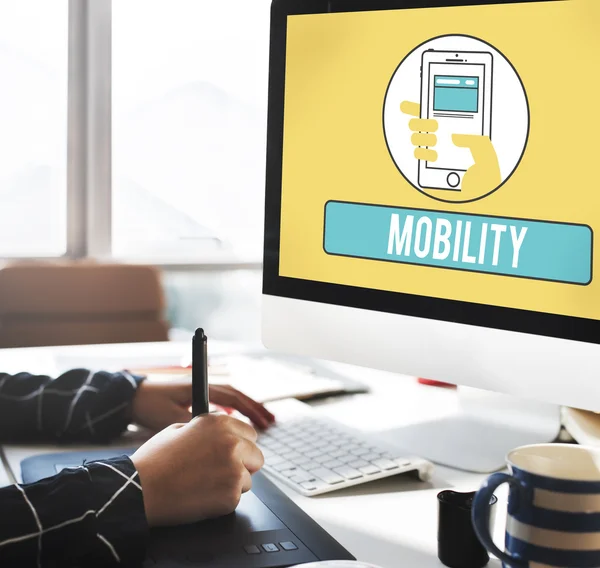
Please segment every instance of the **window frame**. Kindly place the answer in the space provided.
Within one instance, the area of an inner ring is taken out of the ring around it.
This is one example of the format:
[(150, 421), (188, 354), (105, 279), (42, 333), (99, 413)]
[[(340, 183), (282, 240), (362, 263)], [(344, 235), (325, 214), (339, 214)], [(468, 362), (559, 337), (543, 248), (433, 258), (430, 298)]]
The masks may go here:
[(82, 259), (139, 264), (150, 264), (174, 270), (203, 269), (214, 270), (241, 269), (259, 269), (262, 265), (262, 251), (251, 257), (241, 257), (230, 251), (204, 252), (193, 258), (116, 257), (112, 253), (112, 22), (112, 0), (68, 0), (68, 92), (67, 115), (67, 177), (66, 252), (61, 256), (27, 257), (13, 257), (1, 259), (6, 261), (68, 259), (75, 260)]

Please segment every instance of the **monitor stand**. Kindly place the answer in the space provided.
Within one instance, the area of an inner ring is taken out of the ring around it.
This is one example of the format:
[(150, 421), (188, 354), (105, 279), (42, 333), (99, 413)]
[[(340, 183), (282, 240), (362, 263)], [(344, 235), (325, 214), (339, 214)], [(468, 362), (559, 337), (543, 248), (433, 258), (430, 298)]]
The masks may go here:
[(475, 473), (490, 473), (506, 468), (505, 458), (508, 452), (517, 447), (532, 444), (555, 442), (561, 431), (561, 412), (559, 406), (458, 386), (461, 411), (455, 415), (392, 430), (388, 430), (383, 434), (390, 442), (414, 455), (427, 459), (437, 464)]

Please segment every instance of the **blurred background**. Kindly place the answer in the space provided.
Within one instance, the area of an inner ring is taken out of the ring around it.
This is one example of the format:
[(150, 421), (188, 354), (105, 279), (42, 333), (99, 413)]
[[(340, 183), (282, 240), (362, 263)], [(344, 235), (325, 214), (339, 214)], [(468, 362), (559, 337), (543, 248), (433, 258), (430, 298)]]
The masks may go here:
[[(4, 268), (22, 265), (74, 267), (93, 262), (100, 265), (156, 266), (164, 296), (163, 316), (171, 328), (191, 330), (201, 324), (217, 339), (258, 340), (261, 281), (270, 2), (266, 0), (217, 2), (202, 0), (3, 0), (0, 4), (0, 72), (3, 78), (0, 94), (0, 258)], [(0, 318), (14, 319), (8, 297), (23, 286), (13, 282), (10, 294), (3, 286), (0, 272), (0, 305), (4, 294), (8, 306), (0, 307)], [(79, 310), (50, 299), (54, 306), (42, 308), (48, 321), (61, 318), (61, 310)], [(66, 271), (59, 287), (75, 286), (75, 280)], [(99, 309), (107, 297), (96, 300), (90, 292), (89, 302)], [(103, 296), (120, 293), (118, 281), (112, 291), (104, 286)], [(32, 277), (43, 281), (45, 272)]]

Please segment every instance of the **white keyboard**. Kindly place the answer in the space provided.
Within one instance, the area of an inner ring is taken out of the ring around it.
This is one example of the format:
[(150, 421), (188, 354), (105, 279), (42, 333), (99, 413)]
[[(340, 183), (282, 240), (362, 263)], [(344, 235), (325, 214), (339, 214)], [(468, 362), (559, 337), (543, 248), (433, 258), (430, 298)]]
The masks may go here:
[(265, 457), (265, 471), (303, 495), (312, 496), (321, 494), (410, 471), (417, 471), (420, 479), (425, 481), (430, 478), (433, 466), (430, 462), (414, 456), (407, 456), (395, 449), (335, 421), (323, 417), (306, 405), (297, 401), (286, 401), (269, 407), (275, 413), (277, 422), (264, 433), (259, 434), (258, 443)]

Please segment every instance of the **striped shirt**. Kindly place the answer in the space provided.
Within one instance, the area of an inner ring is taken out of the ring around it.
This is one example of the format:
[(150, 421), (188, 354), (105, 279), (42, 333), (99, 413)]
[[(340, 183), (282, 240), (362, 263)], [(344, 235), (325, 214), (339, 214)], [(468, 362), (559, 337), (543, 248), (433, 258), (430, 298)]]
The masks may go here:
[[(14, 485), (0, 489), (0, 566), (27, 568), (138, 566), (144, 559), (148, 531), (138, 473), (128, 457), (89, 463), (77, 469), (64, 470), (56, 476), (26, 485)], [(15, 375), (0, 374), (0, 438), (1, 442), (106, 443), (123, 433), (131, 419), (131, 403), (141, 379), (126, 372), (114, 373), (77, 369), (68, 372), (55, 379), (23, 373)]]

